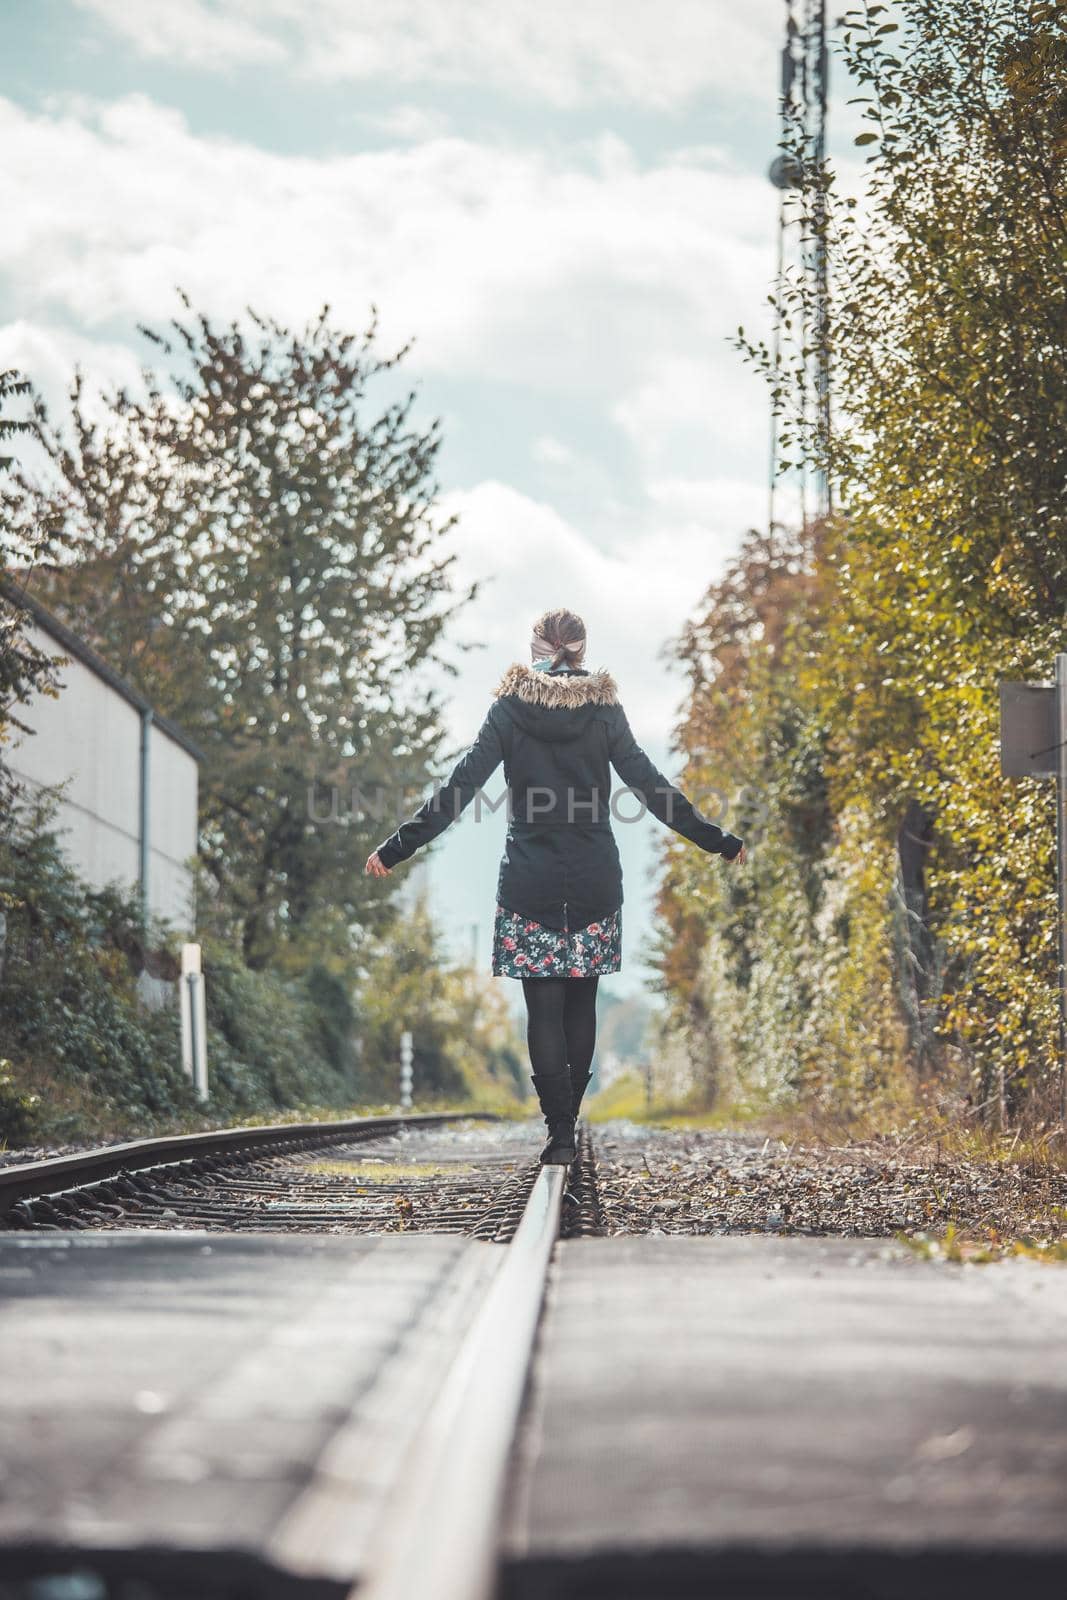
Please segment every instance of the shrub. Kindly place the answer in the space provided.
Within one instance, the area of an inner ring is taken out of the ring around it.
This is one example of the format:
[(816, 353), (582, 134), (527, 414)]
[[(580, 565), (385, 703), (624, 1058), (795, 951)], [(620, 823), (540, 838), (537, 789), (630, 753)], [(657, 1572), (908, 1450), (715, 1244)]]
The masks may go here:
[(14, 1079), (11, 1062), (0, 1058), (0, 1140), (5, 1144), (15, 1144), (26, 1143), (34, 1135), (40, 1098), (20, 1090)]
[(15, 1143), (37, 1135), (74, 1138), (118, 1133), (153, 1134), (189, 1122), (268, 1113), (304, 1105), (351, 1105), (358, 1091), (350, 1033), (351, 1013), (342, 981), (318, 974), (304, 979), (250, 971), (223, 945), (205, 946), (210, 1101), (202, 1107), (182, 1069), (177, 1003), (148, 1011), (137, 996), (136, 979), (150, 955), (153, 968), (176, 972), (176, 946), (163, 929), (154, 928), (146, 942), (134, 899), (113, 885), (99, 892), (85, 885), (62, 856), (46, 800), (11, 808), (0, 822), (0, 908), (7, 919), (0, 988), (7, 1082), (0, 1082), (0, 1135)]

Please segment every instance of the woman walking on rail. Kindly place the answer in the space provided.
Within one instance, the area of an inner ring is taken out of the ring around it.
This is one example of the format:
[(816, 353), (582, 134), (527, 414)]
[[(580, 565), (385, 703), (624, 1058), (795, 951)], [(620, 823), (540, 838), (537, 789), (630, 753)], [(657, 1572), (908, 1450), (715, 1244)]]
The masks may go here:
[(368, 857), (365, 872), (380, 877), (446, 830), (502, 762), (510, 796), (509, 825), (498, 880), (492, 959), (492, 975), (521, 979), (527, 1010), (527, 1036), (534, 1086), (550, 1133), (540, 1161), (566, 1165), (575, 1159), (575, 1122), (590, 1073), (596, 1033), (596, 993), (599, 977), (621, 970), (622, 871), (611, 823), (611, 766), (655, 817), (706, 851), (743, 864), (746, 853), (741, 839), (702, 818), (687, 798), (662, 775), (636, 743), (610, 674), (583, 668), (587, 634), (581, 618), (563, 609), (545, 612), (533, 625), (530, 667), (518, 661), (506, 670), (478, 735), (442, 787)]

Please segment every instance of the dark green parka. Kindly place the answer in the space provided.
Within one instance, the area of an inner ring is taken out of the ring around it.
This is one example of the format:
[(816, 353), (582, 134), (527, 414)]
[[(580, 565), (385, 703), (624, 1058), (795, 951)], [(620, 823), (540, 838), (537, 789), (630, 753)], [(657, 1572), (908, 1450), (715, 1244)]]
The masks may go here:
[(705, 851), (734, 859), (743, 841), (700, 816), (688, 799), (663, 776), (635, 741), (612, 678), (607, 672), (568, 668), (546, 670), (515, 663), (506, 671), (475, 741), (455, 765), (445, 784), (378, 848), (379, 858), (390, 869), (443, 832), (474, 798), (483, 814), (498, 808), (499, 795), (483, 788), (502, 763), (508, 792), (508, 831), (498, 879), (497, 903), (554, 930), (582, 928), (613, 913), (623, 902), (621, 862), (612, 828), (611, 766), (633, 794), (615, 794), (616, 817), (630, 820), (644, 808)]

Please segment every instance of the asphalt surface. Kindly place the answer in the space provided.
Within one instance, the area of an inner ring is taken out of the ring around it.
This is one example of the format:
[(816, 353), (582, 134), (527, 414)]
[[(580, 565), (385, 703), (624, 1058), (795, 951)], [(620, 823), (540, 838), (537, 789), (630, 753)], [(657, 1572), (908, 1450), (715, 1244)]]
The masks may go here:
[[(965, 1265), (923, 1259), (891, 1239), (794, 1236), (781, 1232), (691, 1236), (661, 1232), (659, 1169), (687, 1181), (647, 1148), (639, 1177), (615, 1174), (615, 1206), (652, 1188), (644, 1233), (558, 1241), (505, 1511), (501, 1600), (906, 1600), (1067, 1596), (1067, 1267), (1024, 1260)], [(390, 1233), (375, 1205), (364, 1220), (387, 1230), (336, 1235), (215, 1232), (171, 1218), (174, 1229), (0, 1234), (0, 1600), (136, 1600), (347, 1595), (409, 1445), (499, 1260), (502, 1244), (432, 1230), (444, 1213), (435, 1201), (409, 1232)], [(73, 1566), (103, 1574), (112, 1589), (40, 1588), (30, 1576)], [(517, 1130), (499, 1171), (529, 1158), (530, 1129)], [(475, 1167), (491, 1133), (470, 1133), (456, 1147)], [(354, 1188), (386, 1191), (403, 1176), (389, 1165), (379, 1186), (361, 1168)], [(149, 1551), (154, 1580), (164, 1572), (170, 1587), (138, 1587)], [(446, 1157), (435, 1133), (422, 1153), (431, 1167)]]
[[(440, 1235), (298, 1238), (134, 1233), (0, 1234), (0, 1592), (41, 1599), (52, 1590), (7, 1589), (4, 1582), (65, 1568), (64, 1550), (75, 1564), (119, 1585), (128, 1573), (171, 1574), (183, 1596), (284, 1593), (345, 1593), (410, 1438), (500, 1258), (500, 1245)], [(106, 1591), (59, 1585), (54, 1600), (95, 1600)], [(133, 1587), (140, 1600), (158, 1591)]]
[(971, 1267), (918, 1259), (901, 1245), (842, 1239), (638, 1237), (564, 1241), (558, 1247), (508, 1511), (505, 1545), (512, 1577), (508, 1595), (903, 1595), (1004, 1592), (1006, 1580), (1026, 1581), (1025, 1594), (1067, 1594), (1067, 1270), (1023, 1260)]

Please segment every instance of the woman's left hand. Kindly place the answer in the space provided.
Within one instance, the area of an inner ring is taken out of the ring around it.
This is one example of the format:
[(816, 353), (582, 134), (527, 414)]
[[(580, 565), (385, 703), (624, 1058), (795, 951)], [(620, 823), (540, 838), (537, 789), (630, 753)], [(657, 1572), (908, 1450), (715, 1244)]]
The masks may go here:
[(374, 851), (367, 859), (365, 866), (365, 873), (377, 877), (383, 877), (389, 875), (392, 869), (385, 866), (382, 862), (377, 851)]

